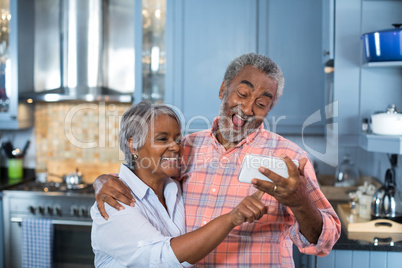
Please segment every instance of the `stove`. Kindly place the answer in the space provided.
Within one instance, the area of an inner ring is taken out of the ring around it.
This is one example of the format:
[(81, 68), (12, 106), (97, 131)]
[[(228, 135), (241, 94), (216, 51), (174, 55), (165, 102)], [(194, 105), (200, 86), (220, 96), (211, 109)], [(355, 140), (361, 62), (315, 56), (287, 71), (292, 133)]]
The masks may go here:
[(76, 194), (87, 194), (92, 195), (95, 193), (91, 184), (82, 184), (68, 185), (64, 183), (48, 182), (44, 183), (36, 182), (30, 182), (24, 184), (18, 185), (11, 189), (11, 190), (18, 191), (28, 191), (43, 192), (45, 193), (50, 192), (54, 192)]
[(54, 231), (53, 252), (53, 261), (54, 267), (93, 267), (93, 260), (94, 256), (92, 250), (90, 237), (92, 222), (90, 215), (90, 209), (95, 202), (94, 191), (92, 185), (84, 184), (74, 185), (74, 187), (63, 183), (56, 183), (50, 182), (46, 183), (28, 182), (3, 191), (3, 202), (5, 253), (5, 261), (6, 267), (21, 267), (22, 245), (22, 239), (21, 235), (22, 229), (21, 225), (24, 218), (47, 219), (51, 219)]

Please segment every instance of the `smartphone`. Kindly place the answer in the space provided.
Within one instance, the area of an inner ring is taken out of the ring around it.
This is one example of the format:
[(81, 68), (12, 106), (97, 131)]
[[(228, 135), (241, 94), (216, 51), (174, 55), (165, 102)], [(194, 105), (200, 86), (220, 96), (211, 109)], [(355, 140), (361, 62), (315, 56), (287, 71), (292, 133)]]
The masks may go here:
[[(273, 181), (261, 173), (257, 170), (262, 166), (267, 168), (279, 175), (285, 178), (289, 177), (286, 164), (281, 158), (270, 156), (265, 156), (253, 154), (247, 154), (244, 158), (241, 167), (240, 173), (237, 179), (241, 182), (250, 183), (253, 178), (272, 182)], [(298, 168), (299, 162), (296, 160), (292, 160)]]

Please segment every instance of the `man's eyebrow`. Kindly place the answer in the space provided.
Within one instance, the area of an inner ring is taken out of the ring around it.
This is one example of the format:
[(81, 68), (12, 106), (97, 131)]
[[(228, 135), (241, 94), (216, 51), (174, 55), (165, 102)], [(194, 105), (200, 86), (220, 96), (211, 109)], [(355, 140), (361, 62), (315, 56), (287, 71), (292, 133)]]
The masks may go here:
[(273, 98), (273, 95), (272, 94), (268, 92), (264, 92), (263, 95), (264, 96), (265, 96), (271, 99)]
[(252, 88), (254, 91), (254, 85), (249, 81), (247, 80), (243, 80), (239, 83), (241, 84), (245, 84)]
[[(243, 80), (239, 83), (241, 84), (245, 84), (249, 86), (252, 90), (254, 90), (254, 86), (250, 81), (246, 80)], [(273, 95), (272, 94), (268, 92), (264, 92), (263, 95), (267, 97), (272, 99), (273, 97)]]

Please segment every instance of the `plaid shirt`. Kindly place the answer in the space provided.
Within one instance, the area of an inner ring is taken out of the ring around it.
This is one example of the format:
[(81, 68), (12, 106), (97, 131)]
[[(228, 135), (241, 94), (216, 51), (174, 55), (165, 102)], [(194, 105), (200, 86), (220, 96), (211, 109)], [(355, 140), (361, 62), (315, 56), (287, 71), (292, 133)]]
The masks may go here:
[[(238, 176), (242, 161), (245, 155), (250, 153), (264, 155), (280, 156), (284, 154), (293, 159), (299, 160), (303, 158), (308, 158), (306, 153), (295, 144), (274, 133), (265, 130), (262, 125), (259, 129), (240, 142), (237, 146), (226, 151), (224, 147), (218, 142), (212, 131), (217, 128), (219, 118), (215, 118), (212, 129), (199, 132), (186, 136), (183, 142), (184, 148), (182, 174), (182, 178), (186, 218), (186, 224), (188, 232), (199, 228), (218, 216), (229, 212), (247, 196), (252, 194), (257, 190), (250, 184), (238, 182)], [(292, 241), (303, 253), (323, 256), (328, 254), (339, 237), (340, 233), (340, 222), (334, 210), (319, 188), (312, 164), (309, 160), (305, 168), (305, 176), (308, 180), (307, 187), (310, 197), (322, 215), (323, 221), (323, 228), (317, 244), (312, 244), (300, 233), (299, 226), (293, 214), (289, 208), (276, 201), (276, 199), (267, 194), (263, 195), (262, 202), (268, 206), (278, 207), (275, 215), (265, 215), (259, 220), (251, 224), (245, 223), (233, 229), (226, 239), (213, 251), (196, 265), (198, 266), (219, 267), (294, 267), (292, 252)]]

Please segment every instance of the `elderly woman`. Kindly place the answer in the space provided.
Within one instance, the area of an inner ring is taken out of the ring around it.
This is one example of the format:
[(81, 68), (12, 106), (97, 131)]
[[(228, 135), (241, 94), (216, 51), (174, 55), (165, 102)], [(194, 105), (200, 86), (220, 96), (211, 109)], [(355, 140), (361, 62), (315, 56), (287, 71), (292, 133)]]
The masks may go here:
[(95, 267), (155, 267), (190, 266), (204, 257), (218, 245), (229, 233), (235, 226), (258, 219), (266, 212), (266, 208), (259, 200), (263, 193), (258, 191), (252, 196), (248, 196), (235, 208), (227, 214), (221, 215), (204, 226), (192, 232), (185, 234), (185, 221), (184, 208), (180, 183), (170, 178), (180, 175), (181, 139), (181, 126), (180, 121), (172, 109), (164, 105), (153, 105), (142, 101), (136, 106), (131, 107), (122, 117), (120, 135), (120, 147), (124, 154), (128, 165), (122, 163), (119, 177), (131, 190), (136, 200), (135, 207), (125, 206), (124, 210), (118, 211), (106, 204), (106, 210), (110, 217), (107, 221), (102, 217), (95, 203), (91, 210), (91, 215), (93, 220), (92, 233), (92, 246), (95, 253)]

